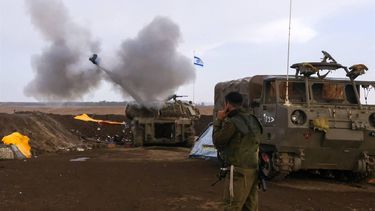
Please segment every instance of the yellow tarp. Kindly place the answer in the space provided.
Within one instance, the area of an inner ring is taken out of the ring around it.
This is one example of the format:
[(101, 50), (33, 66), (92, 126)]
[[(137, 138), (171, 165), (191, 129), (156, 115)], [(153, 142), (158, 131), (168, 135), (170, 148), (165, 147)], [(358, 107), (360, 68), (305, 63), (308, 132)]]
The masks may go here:
[(15, 132), (7, 136), (3, 137), (2, 142), (7, 145), (11, 145), (12, 144), (16, 146), (23, 155), (27, 158), (31, 158), (31, 151), (30, 153), (31, 148), (28, 142), (29, 142), (29, 138), (17, 132)]
[(321, 131), (327, 132), (329, 128), (329, 122), (327, 118), (321, 117), (319, 117), (313, 120), (314, 129), (317, 129)]
[(82, 114), (82, 115), (75, 116), (74, 119), (90, 122), (97, 122), (99, 124), (106, 124), (119, 125), (123, 125), (124, 123), (125, 122), (120, 122), (104, 120), (100, 120), (94, 119), (90, 117), (86, 114)]

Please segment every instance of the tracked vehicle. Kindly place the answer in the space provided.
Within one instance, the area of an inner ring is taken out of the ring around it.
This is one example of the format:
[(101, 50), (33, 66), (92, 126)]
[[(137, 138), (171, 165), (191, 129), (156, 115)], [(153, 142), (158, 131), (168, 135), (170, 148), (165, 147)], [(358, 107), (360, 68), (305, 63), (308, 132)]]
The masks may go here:
[[(215, 87), (215, 98), (214, 117), (224, 104), (224, 96), (231, 91), (237, 91), (242, 94), (244, 101), (243, 106), (255, 114), (264, 126), (264, 137), (260, 145), (262, 153), (260, 157), (268, 162), (267, 167), (272, 177), (282, 178), (293, 171), (304, 170), (317, 170), (321, 172), (348, 173), (358, 176), (365, 176), (375, 171), (375, 105), (367, 105), (367, 98), (368, 92), (375, 87), (375, 81), (355, 80), (358, 76), (364, 74), (367, 69), (366, 65), (358, 64), (348, 68), (336, 62), (328, 53), (323, 51), (324, 57), (322, 61), (297, 63), (291, 66), (296, 72), (295, 76), (277, 75), (258, 75), (237, 80), (218, 83)], [(344, 70), (348, 78), (331, 78), (325, 77), (333, 70)], [(365, 103), (361, 104), (361, 99), (365, 99)], [(323, 74), (323, 70), (328, 72)]]
[(194, 122), (195, 120), (199, 119), (200, 115), (199, 110), (190, 102), (185, 102), (175, 99), (182, 96), (172, 95), (161, 108), (148, 108), (134, 104), (130, 104), (126, 106), (125, 113), (126, 117), (131, 120), (131, 128), (133, 133), (135, 146), (162, 144), (178, 144), (191, 147), (195, 139)]

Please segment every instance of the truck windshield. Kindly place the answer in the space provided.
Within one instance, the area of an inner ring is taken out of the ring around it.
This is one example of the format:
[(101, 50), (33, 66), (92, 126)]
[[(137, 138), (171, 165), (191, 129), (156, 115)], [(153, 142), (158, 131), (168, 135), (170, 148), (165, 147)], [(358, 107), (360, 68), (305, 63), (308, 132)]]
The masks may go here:
[[(358, 105), (358, 102), (353, 85), (349, 82), (343, 81), (331, 81), (327, 80), (325, 81), (310, 81), (309, 84), (310, 102), (317, 104), (327, 104), (350, 105)], [(270, 80), (272, 81), (266, 81), (265, 86), (265, 97), (264, 99), (266, 104), (280, 103), (284, 103), (286, 94), (286, 81)], [(288, 95), (290, 103), (298, 104), (302, 104), (307, 103), (305, 81), (288, 81)], [(371, 97), (375, 95), (373, 92), (375, 86), (371, 84), (367, 83), (356, 83), (357, 90), (359, 91), (358, 95), (362, 105), (374, 105), (375, 99)]]
[(351, 84), (337, 83), (329, 82), (325, 82), (323, 83), (313, 83), (311, 89), (312, 87), (312, 96), (313, 100), (317, 103), (328, 104), (358, 104), (353, 86)]
[[(306, 103), (306, 94), (305, 83), (303, 82), (297, 82), (289, 81), (288, 84), (288, 93), (289, 101), (292, 103)], [(279, 91), (279, 99), (283, 102), (285, 101), (286, 91), (286, 82), (279, 82), (279, 87), (278, 85)]]

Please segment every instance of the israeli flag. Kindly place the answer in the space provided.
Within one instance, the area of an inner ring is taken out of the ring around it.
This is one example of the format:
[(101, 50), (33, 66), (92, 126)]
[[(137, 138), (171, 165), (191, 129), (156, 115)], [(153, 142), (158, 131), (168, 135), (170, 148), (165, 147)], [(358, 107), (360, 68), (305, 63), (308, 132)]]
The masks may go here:
[(194, 56), (194, 65), (200, 66), (203, 67), (204, 65), (203, 61), (201, 60), (203, 59), (198, 58), (200, 57)]

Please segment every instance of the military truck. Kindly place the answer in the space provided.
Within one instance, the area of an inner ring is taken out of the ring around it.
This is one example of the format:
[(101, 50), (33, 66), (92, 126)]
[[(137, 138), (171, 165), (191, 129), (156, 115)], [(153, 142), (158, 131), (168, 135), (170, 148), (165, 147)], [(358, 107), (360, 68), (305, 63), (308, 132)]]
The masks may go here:
[[(375, 105), (367, 105), (367, 96), (370, 90), (375, 88), (375, 81), (361, 81), (355, 80), (358, 76), (364, 74), (368, 67), (362, 64), (354, 65), (349, 68), (338, 63), (327, 52), (323, 51), (324, 57), (322, 61), (316, 62), (305, 62), (294, 64), (290, 67), (296, 69), (296, 74), (292, 76), (284, 75), (258, 75), (216, 84), (215, 91), (214, 119), (219, 109), (223, 107), (225, 95), (232, 91), (238, 91), (244, 98), (243, 106), (259, 118), (264, 127), (264, 137), (260, 145), (261, 151), (260, 158), (265, 161), (270, 177), (282, 178), (291, 172), (301, 170), (316, 170), (322, 173), (355, 175), (356, 177), (365, 176), (375, 171)], [(326, 77), (330, 72), (339, 69), (345, 71), (347, 78), (330, 78)], [(361, 103), (361, 99), (365, 99), (365, 103)], [(322, 74), (323, 70), (328, 73)]]
[(134, 138), (134, 145), (137, 146), (161, 144), (178, 144), (191, 147), (195, 140), (194, 121), (200, 118), (199, 110), (190, 102), (185, 102), (175, 99), (182, 96), (172, 95), (160, 108), (149, 108), (135, 104), (126, 105), (125, 112), (126, 117), (131, 120), (131, 128)]

